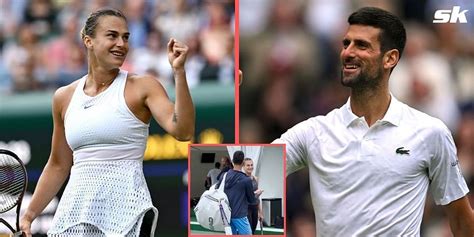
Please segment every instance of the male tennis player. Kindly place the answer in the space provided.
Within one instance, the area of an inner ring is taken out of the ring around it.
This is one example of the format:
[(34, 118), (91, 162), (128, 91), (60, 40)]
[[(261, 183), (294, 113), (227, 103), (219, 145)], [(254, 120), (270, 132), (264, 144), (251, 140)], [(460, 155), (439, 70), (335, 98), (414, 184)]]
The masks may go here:
[[(231, 214), (230, 227), (231, 225), (233, 235), (252, 235), (251, 225), (247, 217), (249, 203), (255, 203), (255, 198), (253, 190), (252, 181), (242, 170), (244, 159), (244, 153), (241, 151), (236, 151), (233, 155), (232, 164), (233, 162), (233, 169), (228, 170), (225, 180), (224, 192), (225, 192), (228, 198), (231, 210)], [(216, 187), (217, 188), (222, 184), (222, 180), (220, 180)]]
[(401, 57), (406, 41), (406, 33), (402, 22), (393, 14), (377, 8), (362, 8), (350, 15), (348, 19), (349, 27), (342, 41), (343, 46), (340, 55), (342, 65), (341, 83), (351, 89), (350, 97), (346, 104), (324, 116), (314, 117), (295, 125), (273, 143), (285, 143), (287, 151), (287, 173), (291, 174), (305, 166), (309, 167), (311, 195), (315, 212), (318, 236), (419, 236), (426, 196), (429, 187), (436, 203), (445, 207), (452, 231), (455, 236), (474, 236), (474, 216), (467, 197), (468, 189), (459, 169), (455, 146), (451, 134), (441, 121), (409, 107), (396, 99), (389, 91), (388, 84), (391, 72)]

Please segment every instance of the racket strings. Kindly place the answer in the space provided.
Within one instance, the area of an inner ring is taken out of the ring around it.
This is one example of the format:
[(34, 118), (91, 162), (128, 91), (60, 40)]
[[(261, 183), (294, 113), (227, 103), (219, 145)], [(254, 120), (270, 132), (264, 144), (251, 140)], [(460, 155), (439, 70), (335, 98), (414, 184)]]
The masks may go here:
[(0, 154), (0, 214), (7, 211), (15, 206), (19, 200), (24, 189), (26, 180), (26, 174), (22, 164), (18, 160), (11, 156), (7, 154)]

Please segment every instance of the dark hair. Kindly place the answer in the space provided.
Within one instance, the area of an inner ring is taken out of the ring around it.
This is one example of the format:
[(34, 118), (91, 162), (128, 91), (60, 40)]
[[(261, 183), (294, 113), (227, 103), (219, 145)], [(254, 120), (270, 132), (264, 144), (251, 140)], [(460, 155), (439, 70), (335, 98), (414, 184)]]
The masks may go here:
[(108, 8), (103, 8), (105, 9), (100, 9), (96, 11), (91, 13), (87, 19), (85, 25), (82, 29), (81, 32), (81, 37), (83, 40), (86, 35), (91, 37), (95, 37), (95, 33), (100, 17), (105, 16), (114, 16), (122, 18), (126, 21), (127, 21), (126, 17), (125, 16), (122, 12), (116, 9)]
[(232, 162), (237, 165), (241, 165), (243, 163), (244, 157), (244, 153), (241, 151), (236, 151), (235, 153), (234, 151)]
[(351, 25), (365, 25), (370, 26), (381, 29), (379, 39), (381, 46), (382, 54), (391, 49), (398, 49), (401, 58), (401, 56), (405, 46), (406, 40), (406, 31), (403, 24), (399, 18), (393, 14), (387, 11), (383, 10), (379, 8), (371, 7), (364, 7), (351, 14), (348, 19), (348, 23)]
[(219, 169), (221, 164), (219, 163), (221, 162), (215, 162), (215, 168)]

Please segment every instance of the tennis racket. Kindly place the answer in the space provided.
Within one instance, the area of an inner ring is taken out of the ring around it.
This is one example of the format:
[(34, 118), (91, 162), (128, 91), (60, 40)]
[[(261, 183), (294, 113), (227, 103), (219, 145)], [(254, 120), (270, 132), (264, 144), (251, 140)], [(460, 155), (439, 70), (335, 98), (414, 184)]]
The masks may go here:
[(230, 224), (226, 215), (224, 211), (223, 207), (221, 203), (219, 203), (220, 212), (221, 216), (224, 226), (224, 230), (226, 235), (232, 235), (232, 230)]
[(19, 222), (19, 218), (22, 200), (27, 186), (27, 176), (26, 169), (23, 163), (15, 153), (7, 150), (0, 149), (0, 214), (7, 212), (16, 206), (16, 228), (14, 228), (2, 218), (0, 218), (0, 222), (2, 223), (11, 230), (14, 236), (25, 236), (21, 230), (20, 232)]

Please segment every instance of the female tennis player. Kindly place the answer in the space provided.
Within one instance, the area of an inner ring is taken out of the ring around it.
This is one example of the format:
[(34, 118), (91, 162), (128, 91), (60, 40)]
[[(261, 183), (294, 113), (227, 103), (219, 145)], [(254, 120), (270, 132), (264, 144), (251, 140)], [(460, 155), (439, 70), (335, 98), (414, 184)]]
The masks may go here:
[[(133, 75), (119, 68), (123, 63), (127, 54), (129, 35), (126, 18), (120, 11), (112, 9), (103, 9), (92, 13), (88, 18), (81, 33), (88, 55), (88, 74), (69, 85), (58, 89), (54, 94), (52, 111), (54, 123), (51, 152), (49, 159), (40, 178), (30, 204), (21, 220), (21, 229), (31, 237), (31, 223), (42, 211), (57, 193), (69, 175), (69, 180), (61, 199), (53, 220), (52, 227), (48, 232), (48, 236), (153, 236), (158, 214), (152, 202), (145, 180), (142, 167), (144, 152), (148, 135), (148, 128), (152, 115), (164, 130), (179, 140), (190, 140), (194, 132), (195, 115), (193, 103), (189, 92), (184, 67), (189, 47), (174, 39), (170, 39), (167, 46), (169, 62), (174, 72), (176, 99), (175, 103), (170, 101), (162, 85), (154, 77)], [(144, 215), (152, 214), (151, 223), (144, 229)]]
[(263, 190), (259, 189), (258, 188), (258, 179), (256, 176), (252, 175), (253, 169), (254, 171), (253, 160), (250, 158), (245, 158), (243, 164), (244, 173), (251, 178), (252, 182), (253, 190), (255, 194), (255, 202), (253, 203), (249, 203), (248, 208), (248, 214), (247, 216), (249, 220), (251, 226), (252, 234), (255, 234), (255, 232), (258, 221), (263, 219), (263, 214), (262, 207), (260, 202), (259, 197), (263, 192)]

